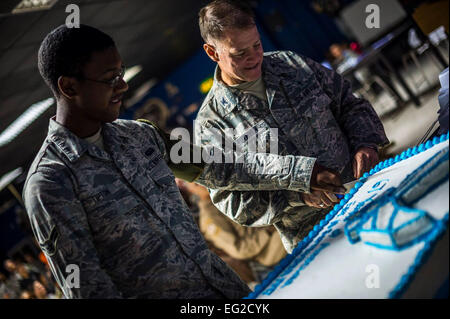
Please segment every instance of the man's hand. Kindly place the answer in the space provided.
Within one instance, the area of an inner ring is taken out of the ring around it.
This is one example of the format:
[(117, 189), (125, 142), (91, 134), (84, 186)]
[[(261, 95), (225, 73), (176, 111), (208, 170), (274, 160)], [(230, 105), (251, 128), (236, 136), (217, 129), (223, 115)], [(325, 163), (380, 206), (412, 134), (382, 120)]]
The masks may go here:
[(355, 178), (358, 179), (366, 172), (373, 168), (379, 161), (378, 155), (377, 151), (371, 148), (367, 147), (360, 147), (356, 153), (353, 160), (353, 173)]
[(318, 191), (327, 192), (333, 194), (345, 194), (345, 188), (343, 187), (341, 179), (338, 173), (331, 169), (322, 166), (316, 162), (311, 175), (310, 186), (311, 191)]
[(330, 207), (339, 202), (339, 199), (332, 193), (313, 190), (311, 193), (302, 193), (302, 197), (305, 204), (312, 207), (321, 208)]

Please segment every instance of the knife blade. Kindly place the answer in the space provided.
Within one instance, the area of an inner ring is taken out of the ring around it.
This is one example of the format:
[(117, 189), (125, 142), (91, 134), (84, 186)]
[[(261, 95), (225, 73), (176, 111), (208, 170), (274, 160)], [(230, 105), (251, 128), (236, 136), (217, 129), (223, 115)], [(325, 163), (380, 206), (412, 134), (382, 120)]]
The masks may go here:
[[(345, 194), (348, 194), (350, 190), (354, 187), (357, 182), (359, 182), (359, 179), (343, 184), (343, 186), (346, 190)], [(346, 195), (337, 194), (334, 195), (339, 199), (341, 199)]]

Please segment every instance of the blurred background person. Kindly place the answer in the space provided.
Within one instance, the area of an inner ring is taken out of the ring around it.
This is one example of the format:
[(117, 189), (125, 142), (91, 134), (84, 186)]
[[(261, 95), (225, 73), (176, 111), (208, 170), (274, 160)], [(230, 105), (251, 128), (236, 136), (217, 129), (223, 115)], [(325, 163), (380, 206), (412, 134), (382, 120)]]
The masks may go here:
[(37, 280), (34, 280), (32, 284), (32, 290), (34, 295), (36, 299), (60, 299), (60, 297), (58, 294), (50, 293), (48, 292), (46, 287), (41, 281)]
[(0, 299), (9, 299), (13, 297), (14, 295), (13, 289), (10, 285), (7, 278), (4, 274), (0, 272)]
[(21, 291), (20, 282), (19, 284), (20, 277), (17, 272), (17, 270), (16, 261), (12, 259), (6, 259), (3, 264), (4, 268), (7, 272), (7, 284), (9, 292), (8, 295), (10, 299), (19, 298)]
[(20, 299), (35, 299), (32, 293), (28, 290), (23, 290), (25, 291), (22, 291), (20, 295)]
[(335, 43), (330, 46), (328, 56), (330, 60), (330, 63), (335, 70), (339, 73), (343, 72), (346, 69), (356, 64), (358, 59), (358, 55), (355, 51), (351, 50), (349, 46), (345, 43), (339, 44)]
[[(182, 181), (181, 182), (190, 193), (195, 196), (198, 208), (199, 224), (200, 229), (206, 240), (235, 260), (246, 261), (252, 273), (254, 281), (250, 286), (261, 282), (265, 277), (287, 254), (282, 242), (279, 234), (273, 226), (263, 227), (247, 227), (240, 225), (229, 218), (215, 207), (210, 198), (208, 190), (204, 187), (195, 183), (189, 183)], [(241, 275), (245, 272), (238, 273), (245, 282)], [(226, 263), (227, 259), (222, 257)]]
[(18, 261), (16, 271), (20, 287), (23, 290), (25, 290), (32, 285), (33, 282), (39, 278), (39, 274), (29, 270), (24, 263)]
[[(377, 96), (384, 91), (390, 94), (399, 106), (403, 106), (404, 104), (402, 98), (394, 87), (391, 77), (392, 76), (386, 68), (382, 64), (377, 61), (365, 67), (361, 67), (354, 71), (352, 75), (347, 77), (351, 82), (353, 90), (360, 94), (364, 98), (370, 101), (373, 101), (375, 96)], [(349, 44), (345, 43), (335, 43), (330, 46), (326, 55), (332, 67), (337, 73), (341, 74), (358, 64), (360, 60), (360, 54), (354, 50), (351, 49)]]

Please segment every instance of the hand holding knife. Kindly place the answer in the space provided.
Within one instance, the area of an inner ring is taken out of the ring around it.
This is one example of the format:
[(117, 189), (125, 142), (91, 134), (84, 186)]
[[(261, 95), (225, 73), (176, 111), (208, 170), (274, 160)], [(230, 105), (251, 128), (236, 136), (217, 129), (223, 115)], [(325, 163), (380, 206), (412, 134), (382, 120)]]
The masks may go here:
[(310, 193), (303, 193), (302, 198), (306, 205), (313, 207), (319, 208), (323, 208), (332, 206), (339, 201), (335, 194), (345, 194), (346, 189), (343, 186), (339, 174), (333, 170), (322, 166), (316, 162), (313, 169), (311, 176), (310, 189)]
[(344, 198), (344, 195), (349, 193), (350, 190), (354, 187), (357, 182), (359, 182), (359, 179), (357, 179), (350, 182), (343, 184), (343, 187), (346, 189), (345, 194), (335, 194), (338, 199), (340, 199)]

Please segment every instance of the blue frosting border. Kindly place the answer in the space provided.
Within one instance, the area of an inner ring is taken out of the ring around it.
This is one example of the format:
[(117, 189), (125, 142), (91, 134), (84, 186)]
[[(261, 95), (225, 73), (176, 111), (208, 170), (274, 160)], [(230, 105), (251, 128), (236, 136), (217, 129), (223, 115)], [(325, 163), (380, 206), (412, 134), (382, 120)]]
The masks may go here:
[[(368, 172), (364, 173), (360, 179), (343, 199), (317, 224), (314, 227), (310, 232), (297, 246), (292, 253), (287, 255), (263, 281), (263, 282), (255, 287), (255, 290), (243, 299), (254, 299), (260, 295), (273, 281), (292, 261), (292, 260), (302, 252), (303, 248), (307, 246), (329, 222), (347, 203), (357, 191), (367, 180), (370, 176), (401, 161), (409, 158), (429, 149), (435, 145), (449, 140), (449, 132), (438, 137), (434, 137), (432, 141), (428, 141), (418, 146), (415, 146), (404, 151), (399, 155), (379, 163), (372, 169)], [(419, 268), (428, 258), (431, 253), (431, 246), (445, 233), (445, 229), (442, 225), (448, 225), (448, 214), (444, 223), (440, 223), (441, 227), (437, 227), (432, 238), (419, 253), (416, 257), (415, 261), (410, 267), (407, 273), (403, 275), (400, 281), (390, 293), (388, 298), (399, 298), (406, 289), (411, 281), (414, 277), (416, 272)]]
[[(373, 223), (377, 222), (374, 217), (379, 209), (380, 204), (382, 205), (390, 201), (397, 208), (402, 207), (403, 210), (412, 210), (404, 207), (405, 203), (409, 206), (421, 199), (419, 198), (407, 203), (402, 198), (403, 194), (408, 191), (408, 188), (396, 194), (396, 188), (389, 188), (377, 201), (376, 203), (370, 203), (367, 205), (361, 205), (365, 208), (360, 211), (356, 208), (347, 218), (351, 220), (354, 214), (361, 216), (361, 214), (366, 214), (361, 219), (355, 218), (355, 222), (345, 225), (345, 234), (350, 242), (353, 244), (359, 241), (359, 238), (353, 238), (354, 233), (371, 218), (373, 218)], [(418, 176), (419, 180), (420, 179), (428, 175), (429, 170), (431, 170), (449, 160), (449, 153), (447, 149), (444, 155), (437, 162), (433, 163), (435, 157), (429, 159), (417, 169), (409, 174), (400, 185), (405, 184), (410, 184), (411, 180)], [(401, 250), (429, 237), (420, 235), (421, 236), (408, 245), (396, 245), (393, 237), (391, 235), (392, 247), (366, 242), (364, 243), (380, 248), (394, 250)], [(447, 174), (427, 188), (425, 192), (428, 193), (436, 188), (449, 178), (448, 172)], [(428, 169), (417, 174), (415, 173), (431, 163), (433, 164)], [(386, 231), (390, 230), (391, 225), (396, 214), (392, 214), (389, 226)], [(437, 222), (432, 218), (430, 219), (433, 223)], [(413, 209), (412, 211), (416, 211), (419, 212), (420, 210)], [(422, 211), (422, 215), (427, 213)], [(438, 154), (442, 152), (441, 150)]]
[(447, 215), (439, 222), (435, 226), (435, 228), (429, 236), (430, 240), (426, 242), (424, 246), (417, 255), (415, 259), (413, 264), (409, 267), (408, 271), (401, 277), (400, 281), (389, 294), (389, 299), (396, 299), (401, 297), (404, 292), (405, 292), (416, 275), (417, 272), (424, 263), (428, 260), (432, 253), (434, 244), (444, 235), (446, 230), (448, 226), (449, 217), (447, 211)]

